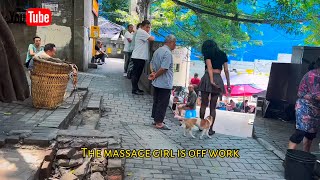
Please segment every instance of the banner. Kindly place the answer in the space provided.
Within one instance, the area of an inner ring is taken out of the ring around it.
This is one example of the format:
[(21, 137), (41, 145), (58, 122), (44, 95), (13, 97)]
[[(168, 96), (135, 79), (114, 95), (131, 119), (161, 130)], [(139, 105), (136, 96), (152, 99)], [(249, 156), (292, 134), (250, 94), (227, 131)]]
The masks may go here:
[(99, 8), (99, 4), (98, 4), (97, 0), (92, 0), (93, 4), (92, 5), (93, 8), (92, 9), (93, 13), (98, 17)]

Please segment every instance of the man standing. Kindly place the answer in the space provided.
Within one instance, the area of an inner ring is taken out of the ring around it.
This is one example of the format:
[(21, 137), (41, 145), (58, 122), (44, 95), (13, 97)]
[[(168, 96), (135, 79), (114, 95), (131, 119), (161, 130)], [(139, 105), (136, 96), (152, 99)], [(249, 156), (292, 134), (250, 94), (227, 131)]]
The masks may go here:
[(37, 36), (33, 38), (34, 43), (29, 45), (27, 55), (25, 64), (28, 69), (30, 61), (32, 59), (34, 55), (43, 50), (43, 47), (41, 47), (41, 38)]
[[(135, 44), (135, 39), (137, 32), (137, 30), (141, 27), (141, 23), (138, 23), (136, 27), (136, 32), (133, 33), (133, 35), (132, 40), (129, 47), (129, 50), (131, 53), (132, 56), (132, 51), (134, 50)], [(130, 57), (130, 60), (128, 64), (127, 71), (127, 78), (130, 79), (131, 79), (132, 75), (133, 63), (132, 59)]]
[(184, 110), (195, 110), (196, 108), (197, 95), (194, 89), (193, 85), (189, 85), (188, 88), (189, 92), (188, 95), (187, 102), (186, 104), (182, 104), (178, 106), (178, 115), (181, 116), (181, 111)]
[(124, 38), (125, 36), (124, 41), (124, 50), (123, 50), (125, 54), (124, 72), (124, 77), (128, 76), (127, 75), (128, 65), (130, 61), (132, 53), (132, 51), (130, 51), (130, 47), (132, 40), (134, 31), (133, 30), (133, 25), (131, 24), (128, 25), (128, 31), (125, 33)]
[(172, 35), (168, 35), (165, 40), (165, 45), (157, 49), (154, 53), (151, 63), (151, 68), (152, 72), (149, 77), (149, 80), (152, 80), (152, 84), (154, 88), (153, 104), (152, 113), (152, 118), (154, 118), (154, 124), (156, 128), (166, 130), (171, 130), (163, 123), (165, 115), (169, 103), (172, 87), (173, 89), (173, 57), (171, 51), (175, 49), (176, 45), (176, 38)]
[(137, 30), (137, 32), (135, 38), (135, 45), (134, 49), (132, 53), (132, 57), (131, 58), (133, 62), (133, 66), (132, 79), (131, 77), (132, 83), (132, 94), (143, 95), (143, 91), (139, 89), (138, 84), (141, 75), (143, 71), (145, 65), (145, 61), (149, 59), (149, 41), (154, 41), (155, 38), (149, 34), (151, 28), (151, 24), (148, 20), (144, 20), (141, 24), (141, 28)]

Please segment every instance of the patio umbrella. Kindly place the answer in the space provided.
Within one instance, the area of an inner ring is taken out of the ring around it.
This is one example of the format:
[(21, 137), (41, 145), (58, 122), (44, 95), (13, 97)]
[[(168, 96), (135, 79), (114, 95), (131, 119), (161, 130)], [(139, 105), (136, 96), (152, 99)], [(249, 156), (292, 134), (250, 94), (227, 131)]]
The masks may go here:
[[(268, 85), (269, 77), (264, 75), (260, 75), (246, 74), (237, 74), (233, 72), (230, 72), (230, 83), (234, 85), (243, 84), (247, 84), (254, 85), (258, 86), (258, 89), (261, 89), (266, 90)], [(226, 82), (226, 80), (223, 72), (222, 75), (224, 82)]]
[[(240, 84), (236, 85), (232, 85), (230, 86), (231, 88), (231, 92), (230, 96), (251, 96), (260, 92), (264, 90), (261, 89), (258, 89), (258, 88), (252, 85), (248, 84)], [(227, 86), (225, 86), (226, 92), (227, 94), (225, 95), (228, 95)]]

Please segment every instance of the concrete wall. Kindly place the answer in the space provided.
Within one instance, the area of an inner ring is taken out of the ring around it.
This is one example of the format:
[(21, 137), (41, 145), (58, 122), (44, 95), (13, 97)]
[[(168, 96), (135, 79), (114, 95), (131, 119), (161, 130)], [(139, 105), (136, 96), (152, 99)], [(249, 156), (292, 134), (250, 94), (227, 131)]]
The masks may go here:
[[(56, 44), (58, 50), (57, 57), (64, 59), (72, 60), (73, 58), (72, 30), (73, 26), (73, 11), (72, 9), (73, 5), (73, 1), (67, 0), (51, 0), (50, 2), (54, 3), (58, 3), (58, 8), (60, 12), (53, 15), (52, 20), (52, 25), (44, 27), (30, 27), (23, 23), (8, 23), (9, 27), (10, 27), (15, 38), (16, 43), (20, 54), (21, 60), (24, 62), (26, 58), (27, 50), (29, 44), (33, 42), (32, 38), (36, 35), (42, 37), (42, 45), (45, 45), (47, 43), (52, 43)], [(39, 0), (35, 0), (36, 7), (42, 7), (41, 2), (45, 3), (50, 1), (46, 0), (41, 1)], [(15, 11), (15, 9), (20, 7), (16, 7), (11, 10)], [(7, 7), (6, 3), (4, 6)]]
[[(174, 64), (180, 64), (180, 67), (178, 72), (174, 72), (174, 80), (173, 84), (179, 86), (187, 86), (189, 82), (188, 82), (190, 70), (190, 51), (186, 48), (177, 46), (177, 47), (173, 52), (173, 60)], [(145, 67), (142, 74), (140, 78), (140, 84), (148, 93), (153, 94), (153, 88), (151, 84), (151, 81), (147, 80), (150, 73), (150, 62), (152, 58), (153, 54), (159, 47), (163, 46), (164, 42), (154, 42), (150, 44), (150, 57), (148, 61), (146, 61)]]
[(190, 66), (190, 55), (191, 53), (189, 49), (185, 47), (179, 47), (177, 46), (175, 50), (172, 52), (173, 56), (174, 66), (174, 75), (173, 84), (176, 86), (188, 86), (189, 82)]
[[(109, 38), (102, 38), (101, 40), (103, 44), (105, 49), (107, 52), (109, 57), (114, 58), (124, 58), (124, 54), (123, 50), (124, 48), (124, 44), (123, 40), (119, 38), (118, 40), (112, 40)], [(108, 52), (108, 50), (111, 50), (111, 53)]]
[[(39, 36), (42, 38), (42, 45), (49, 43), (54, 43), (58, 48), (57, 57), (75, 63), (78, 67), (80, 71), (87, 71), (90, 58), (91, 60), (92, 44), (93, 44), (92, 39), (89, 39), (90, 26), (96, 24), (97, 26), (97, 17), (95, 17), (92, 11), (92, 0), (33, 0), (32, 7), (42, 7), (42, 3), (49, 3), (58, 4), (58, 11), (53, 12), (52, 23), (50, 26), (40, 27), (28, 27), (25, 22), (19, 23), (16, 22), (12, 23), (8, 23), (13, 33), (19, 51), (21, 56), (21, 61), (25, 62), (28, 44), (33, 43), (32, 37)], [(10, 7), (9, 10), (14, 11), (18, 8), (26, 8), (24, 7), (17, 7), (16, 4), (23, 4), (23, 0), (16, 0), (17, 3), (8, 4), (7, 2), (3, 1), (0, 2), (0, 9), (3, 14), (7, 14), (6, 10)]]

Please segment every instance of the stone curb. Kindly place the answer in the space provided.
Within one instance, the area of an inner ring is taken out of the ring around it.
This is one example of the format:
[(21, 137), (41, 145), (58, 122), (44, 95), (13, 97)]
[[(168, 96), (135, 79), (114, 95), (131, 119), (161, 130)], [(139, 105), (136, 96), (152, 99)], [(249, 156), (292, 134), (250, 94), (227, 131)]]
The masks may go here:
[(286, 159), (285, 158), (285, 154), (277, 149), (272, 145), (265, 140), (261, 138), (256, 138), (256, 139), (263, 147), (272, 152), (282, 160)]
[[(9, 136), (3, 137), (5, 140), (5, 144), (16, 144), (20, 142), (23, 144), (28, 145), (37, 145), (45, 147), (51, 144), (49, 142), (57, 138), (57, 132), (50, 133), (47, 136), (43, 133), (38, 133), (32, 132), (30, 136), (25, 138), (18, 136)], [(81, 103), (86, 97), (88, 93), (87, 89), (83, 88), (82, 89), (87, 91), (83, 94), (83, 96), (82, 100), (81, 98), (74, 104), (72, 106), (66, 117), (60, 122), (57, 129), (66, 129), (68, 126), (70, 122), (75, 116), (78, 112), (79, 107)], [(3, 146), (4, 144), (1, 140), (0, 142), (0, 146)], [(51, 129), (55, 129), (56, 128), (44, 127), (43, 128)], [(67, 98), (72, 98), (71, 96)]]

